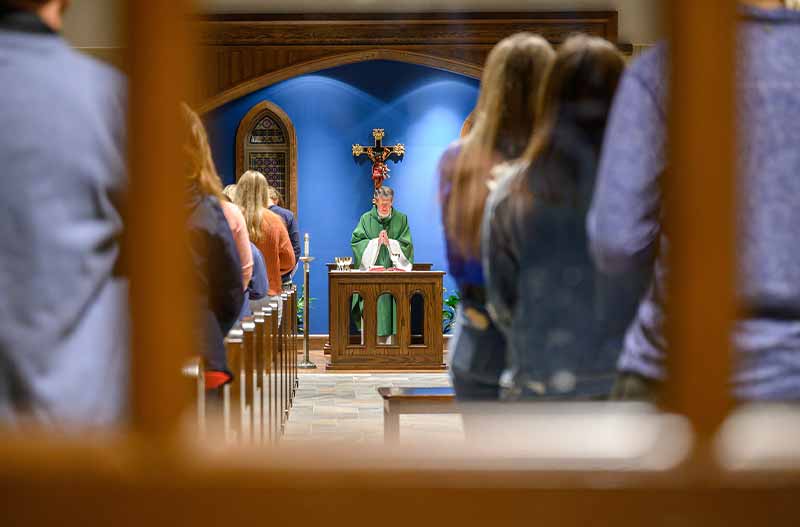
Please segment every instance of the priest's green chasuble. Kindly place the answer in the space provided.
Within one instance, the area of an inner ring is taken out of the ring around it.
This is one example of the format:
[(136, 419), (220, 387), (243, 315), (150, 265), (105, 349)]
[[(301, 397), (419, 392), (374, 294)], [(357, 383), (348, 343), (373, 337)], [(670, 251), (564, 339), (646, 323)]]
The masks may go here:
[[(393, 209), (389, 217), (381, 218), (374, 206), (371, 211), (363, 214), (351, 237), (351, 243), (354, 259), (354, 267), (364, 271), (377, 266), (388, 268), (396, 267), (410, 272), (413, 262), (413, 246), (407, 216)], [(396, 334), (396, 305), (390, 295), (384, 295), (378, 298), (377, 313), (377, 334), (382, 337)], [(351, 308), (353, 317), (359, 330), (363, 303), (362, 299), (354, 297)], [(378, 243), (378, 238), (382, 230), (386, 230), (389, 238), (389, 247)]]

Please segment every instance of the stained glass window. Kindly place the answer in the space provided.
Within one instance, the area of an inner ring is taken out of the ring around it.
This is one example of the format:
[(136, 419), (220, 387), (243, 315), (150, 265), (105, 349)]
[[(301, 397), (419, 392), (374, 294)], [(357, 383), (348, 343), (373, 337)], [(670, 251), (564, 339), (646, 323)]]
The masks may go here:
[(281, 126), (268, 114), (256, 124), (251, 133), (249, 139), (249, 144), (286, 144), (286, 139), (285, 134)]
[(248, 168), (262, 173), (267, 179), (270, 185), (276, 188), (286, 200), (287, 192), (286, 178), (287, 170), (287, 152), (250, 152), (248, 158)]
[(292, 190), (289, 179), (291, 175), (290, 159), (293, 135), (287, 131), (287, 124), (271, 109), (263, 108), (250, 122), (254, 123), (247, 131), (242, 143), (243, 149), (243, 170), (255, 170), (261, 172), (267, 179), (270, 185), (277, 189), (283, 197), (283, 206), (288, 208), (292, 202)]

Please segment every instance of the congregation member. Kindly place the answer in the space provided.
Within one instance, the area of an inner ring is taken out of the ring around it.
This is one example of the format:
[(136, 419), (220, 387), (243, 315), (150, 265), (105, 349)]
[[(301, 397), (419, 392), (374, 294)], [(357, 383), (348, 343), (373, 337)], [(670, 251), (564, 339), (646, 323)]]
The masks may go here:
[(247, 289), (253, 274), (253, 265), (254, 265), (249, 236), (246, 223), (243, 215), (239, 207), (232, 202), (222, 191), (221, 183), (216, 182), (212, 184), (216, 195), (216, 189), (219, 188), (218, 197), (224, 214), (233, 235), (241, 264), (241, 274), (243, 290)]
[[(268, 209), (281, 217), (287, 229), (297, 265), (301, 255), (299, 226), (292, 211), (282, 207), (282, 197), (279, 191), (270, 185), (268, 191)], [(289, 273), (283, 275), (282, 278), (284, 285), (291, 285), (294, 269)]]
[(242, 269), (237, 246), (220, 202), (221, 183), (212, 158), (204, 125), (198, 116), (184, 103), (182, 110), (186, 136), (184, 140), (183, 151), (186, 158), (187, 174), (186, 204), (188, 215), (189, 248), (197, 293), (197, 306), (196, 341), (202, 349), (206, 362), (204, 378), (207, 389), (217, 388), (233, 378), (227, 367), (224, 338), (237, 322), (244, 302), (244, 290), (242, 286)]
[[(374, 268), (393, 269), (409, 271), (413, 270), (414, 249), (407, 215), (394, 208), (394, 190), (386, 185), (373, 190), (373, 208), (362, 215), (351, 236), (351, 247), (354, 258), (353, 263), (354, 268), (366, 271)], [(393, 339), (397, 332), (396, 301), (389, 295), (381, 295), (377, 302), (377, 334), (379, 344), (393, 344)], [(362, 330), (363, 299), (354, 294), (351, 307), (352, 320), (356, 321), (356, 329)]]
[[(739, 258), (738, 293), (743, 310), (732, 337), (738, 351), (732, 383), (736, 397), (746, 400), (800, 400), (800, 256), (795, 237), (800, 228), (800, 147), (800, 13), (786, 8), (781, 1), (742, 2), (738, 50), (738, 114), (740, 125), (738, 159), (737, 253)], [(664, 302), (668, 269), (664, 252), (668, 242), (662, 232), (661, 214), (662, 206), (661, 177), (669, 168), (666, 163), (669, 46), (663, 43), (639, 58), (625, 74), (611, 115), (589, 225), (592, 248), (598, 266), (606, 271), (626, 274), (655, 264), (654, 282), (641, 303), (636, 317), (627, 333), (618, 366), (620, 373), (613, 396), (623, 399), (650, 399), (665, 380), (665, 354), (666, 350)]]
[(518, 157), (522, 154), (537, 123), (536, 117), (539, 92), (554, 57), (554, 50), (544, 38), (526, 33), (520, 33), (507, 38), (497, 44), (489, 54), (481, 81), (480, 94), (475, 111), (475, 123), (465, 137), (448, 147), (439, 163), (440, 195), (449, 269), (462, 296), (451, 345), (450, 373), (458, 400), (496, 400), (499, 395), (499, 379), (506, 366), (506, 346), (504, 337), (487, 314), (485, 282), (480, 260), (480, 224), (488, 191), (488, 184), (493, 166)]
[(648, 276), (609, 277), (595, 271), (587, 241), (586, 224), (607, 117), (624, 65), (624, 58), (612, 44), (602, 38), (576, 35), (561, 44), (542, 93), (542, 112), (530, 142), (520, 160), (496, 169), (497, 185), (487, 201), (482, 230), (482, 251), (489, 311), (506, 338), (508, 347), (508, 386), (503, 385), (505, 399), (513, 400), (564, 400), (608, 398), (614, 379), (616, 362), (625, 330), (632, 318)]
[[(257, 261), (261, 264), (260, 272), (264, 273), (263, 282), (266, 282), (265, 271), (263, 267), (263, 258), (257, 248), (250, 242), (244, 217), (238, 206), (233, 203), (231, 196), (235, 197), (235, 185), (228, 185), (222, 189), (220, 196), (221, 205), (227, 221), (236, 242), (238, 253), (241, 261), (249, 260), (249, 266), (242, 265), (242, 277), (245, 294), (239, 319), (252, 315), (251, 296), (262, 298), (266, 293), (266, 286), (262, 287), (261, 277), (256, 275), (257, 271)], [(246, 249), (241, 246), (245, 241), (247, 245)]]
[(15, 426), (26, 422), (71, 429), (117, 424), (124, 416), (128, 386), (127, 281), (120, 276), (120, 238), (123, 228), (121, 209), (125, 186), (125, 81), (118, 72), (73, 50), (59, 34), (68, 0), (0, 0), (0, 114), (3, 126), (0, 132), (0, 266), (0, 424)]
[[(244, 173), (239, 180), (236, 186), (236, 203), (242, 210), (246, 221), (250, 239), (258, 248), (263, 256), (268, 278), (268, 297), (270, 302), (276, 302), (281, 306), (280, 297), (282, 290), (282, 277), (294, 269), (296, 261), (287, 230), (280, 216), (272, 212), (267, 208), (268, 202), (268, 184), (264, 175), (259, 172), (250, 170)], [(279, 319), (281, 314), (279, 310)]]
[[(268, 305), (267, 293), (268, 291), (268, 282), (264, 260), (260, 250), (249, 239), (248, 233), (248, 240), (253, 263), (252, 268), (252, 273), (246, 291), (245, 299), (240, 318), (251, 315), (255, 312)], [(236, 194), (236, 184), (229, 184), (223, 188), (222, 193), (225, 199), (229, 202), (235, 204)], [(242, 220), (245, 225), (245, 233), (247, 228), (242, 214)], [(241, 209), (236, 206), (237, 210), (241, 213)]]

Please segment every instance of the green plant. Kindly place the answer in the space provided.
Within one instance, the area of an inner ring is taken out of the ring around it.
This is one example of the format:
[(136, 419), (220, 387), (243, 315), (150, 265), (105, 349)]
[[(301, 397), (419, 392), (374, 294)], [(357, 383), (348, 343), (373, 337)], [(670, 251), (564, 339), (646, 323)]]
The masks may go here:
[(445, 296), (443, 301), (442, 328), (444, 334), (450, 334), (455, 323), (457, 308), (461, 301), (460, 293), (457, 291), (447, 296), (447, 289), (444, 290)]
[[(303, 291), (303, 287), (301, 285), (300, 289), (300, 293), (297, 298), (297, 326), (299, 334), (304, 334), (304, 312), (305, 304)], [(309, 308), (316, 299), (312, 297), (313, 298), (309, 298)]]

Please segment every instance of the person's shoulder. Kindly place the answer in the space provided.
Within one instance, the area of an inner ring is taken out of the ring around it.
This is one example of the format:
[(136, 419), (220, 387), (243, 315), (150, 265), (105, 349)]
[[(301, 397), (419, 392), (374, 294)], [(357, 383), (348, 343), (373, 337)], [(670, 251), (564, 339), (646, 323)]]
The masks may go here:
[[(123, 101), (127, 94), (127, 80), (124, 74), (113, 66), (90, 56), (83, 52), (75, 49), (61, 39), (52, 43), (53, 53), (48, 57), (55, 65), (48, 71), (42, 71), (42, 75), (55, 75), (59, 77), (59, 84), (62, 90), (76, 89), (95, 98), (100, 98), (102, 102), (109, 97), (117, 101)], [(65, 76), (64, 72), (69, 72)]]
[(262, 219), (265, 225), (272, 229), (279, 227), (282, 229), (284, 228), (283, 220), (280, 215), (272, 211), (265, 207), (262, 211)]
[(235, 204), (225, 200), (219, 200), (221, 207), (227, 212), (231, 213), (231, 215), (244, 219), (244, 216), (240, 208)]
[(225, 200), (220, 200), (219, 202), (225, 215), (230, 221), (238, 226), (244, 226), (246, 222), (244, 215), (240, 208), (235, 204)]
[(501, 222), (505, 223), (505, 218), (513, 216), (514, 197), (519, 190), (518, 182), (520, 177), (524, 177), (525, 172), (528, 170), (528, 165), (518, 161), (519, 162), (504, 163), (497, 166), (492, 171), (493, 179), (487, 199), (484, 212), (484, 217), (493, 223)]
[(440, 157), (438, 164), (440, 175), (445, 178), (449, 178), (456, 165), (456, 162), (463, 146), (463, 137), (457, 140), (452, 142), (444, 151)]
[(396, 218), (400, 221), (403, 222), (407, 222), (408, 220), (408, 216), (404, 213), (395, 209), (392, 214)]
[(112, 65), (96, 59), (80, 51), (68, 47), (68, 52), (74, 61), (82, 66), (83, 70), (98, 79), (101, 79), (111, 84), (124, 85), (126, 81), (125, 75)]
[(263, 256), (261, 251), (256, 244), (251, 241), (250, 242), (251, 253), (254, 261), (254, 265), (258, 265), (263, 267)]
[(222, 207), (217, 199), (211, 196), (202, 195), (197, 197), (197, 200), (192, 209), (189, 220), (190, 226), (212, 232), (218, 229), (219, 225), (223, 224), (227, 227), (227, 221)]
[(464, 142), (463, 138), (459, 138), (448, 145), (442, 154), (440, 158), (440, 163), (444, 164), (446, 163), (453, 162), (457, 158), (461, 151)]
[(288, 220), (294, 219), (294, 215), (292, 211), (283, 207), (277, 205), (274, 205), (269, 209)]
[(218, 218), (220, 217), (224, 219), (224, 213), (222, 203), (216, 197), (207, 195), (202, 198), (201, 202), (205, 208), (213, 212)]
[(490, 199), (497, 203), (506, 200), (513, 191), (514, 182), (528, 166), (524, 163), (519, 161), (515, 162), (503, 163), (496, 166), (492, 169), (492, 179), (490, 185)]
[(626, 69), (626, 76), (637, 80), (646, 86), (651, 88), (663, 86), (667, 84), (666, 80), (668, 75), (669, 57), (669, 45), (662, 41), (646, 51), (642, 53), (632, 61), (631, 65)]

